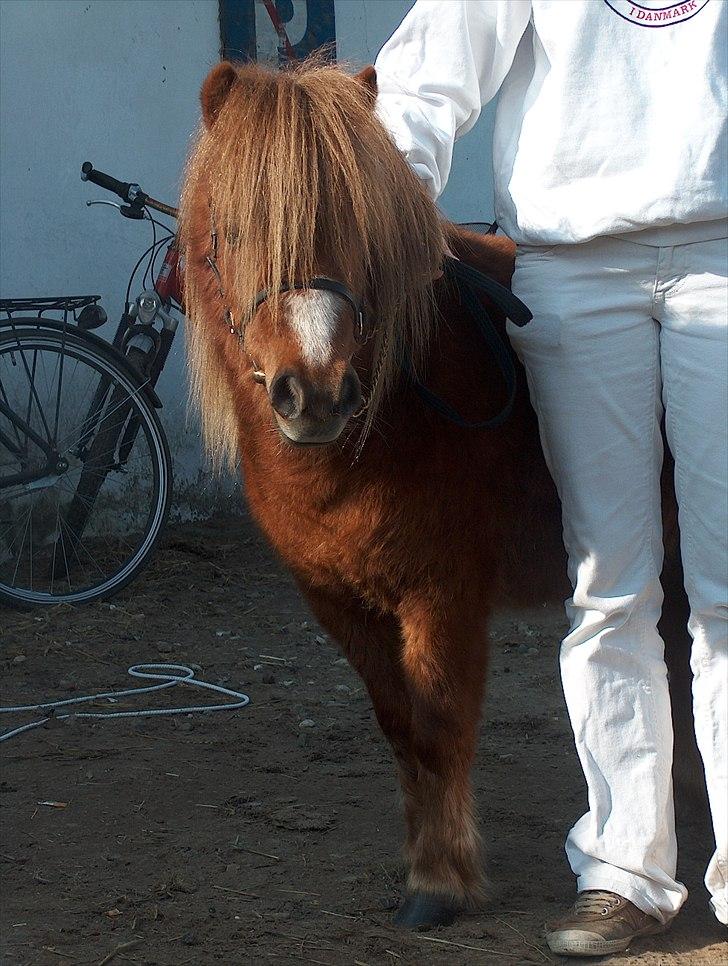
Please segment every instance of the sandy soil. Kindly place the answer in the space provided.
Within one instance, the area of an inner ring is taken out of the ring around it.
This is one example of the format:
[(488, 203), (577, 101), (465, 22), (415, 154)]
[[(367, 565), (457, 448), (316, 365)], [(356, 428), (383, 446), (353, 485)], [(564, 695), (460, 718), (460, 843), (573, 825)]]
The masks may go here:
[[(327, 966), (404, 966), (411, 964), (510, 966), (557, 962), (542, 943), (541, 924), (571, 901), (574, 884), (561, 849), (566, 828), (583, 811), (585, 795), (557, 678), (557, 646), (562, 616), (554, 611), (504, 616), (493, 627), (493, 663), (475, 777), (490, 886), (490, 903), (482, 913), (432, 933), (406, 933), (391, 927), (391, 914), (402, 896), (401, 823), (393, 766), (360, 683), (309, 616), (294, 587), (245, 520), (221, 521), (174, 530), (144, 579), (113, 602), (75, 611), (61, 608), (49, 613), (0, 611), (2, 705), (127, 687), (126, 667), (140, 661), (186, 662), (200, 666), (200, 678), (247, 691), (252, 703), (239, 712), (127, 721), (57, 723), (4, 744), (0, 802), (2, 809), (2, 962), (13, 966), (81, 964), (323, 964)], [(692, 895), (670, 932), (610, 961), (617, 966), (714, 966), (728, 962), (721, 929), (707, 910), (701, 871), (713, 844), (703, 818), (688, 814), (680, 829), (681, 874)], [(180, 692), (124, 701), (124, 707), (187, 703), (195, 695)]]

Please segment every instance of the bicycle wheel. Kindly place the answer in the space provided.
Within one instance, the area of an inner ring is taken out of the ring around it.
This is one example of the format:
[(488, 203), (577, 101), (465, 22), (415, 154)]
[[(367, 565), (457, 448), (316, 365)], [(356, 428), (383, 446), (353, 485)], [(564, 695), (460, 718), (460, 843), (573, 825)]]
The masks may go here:
[[(107, 343), (91, 335), (59, 327), (40, 327), (31, 318), (0, 329), (0, 402), (5, 404), (0, 417), (0, 600), (14, 605), (44, 605), (57, 602), (83, 603), (111, 596), (133, 579), (148, 562), (164, 526), (171, 496), (171, 461), (165, 434), (141, 379)], [(122, 459), (118, 458), (124, 431), (132, 419), (136, 428), (131, 441), (127, 435)], [(98, 386), (105, 387), (99, 400)]]

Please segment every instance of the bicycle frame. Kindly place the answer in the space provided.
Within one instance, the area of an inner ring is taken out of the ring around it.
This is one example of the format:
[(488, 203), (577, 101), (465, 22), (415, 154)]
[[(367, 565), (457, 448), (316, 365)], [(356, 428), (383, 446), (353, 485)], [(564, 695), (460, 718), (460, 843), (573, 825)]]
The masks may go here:
[[(175, 316), (169, 314), (176, 301), (184, 314), (181, 278), (179, 274), (179, 254), (176, 234), (168, 246), (161, 267), (153, 283), (153, 293), (142, 292), (136, 299), (133, 308), (127, 303), (112, 340), (112, 345), (125, 357), (127, 343), (137, 334), (146, 334), (155, 341), (155, 351), (147, 372), (145, 382), (156, 408), (161, 408), (162, 404), (154, 390), (169, 353), (179, 321)], [(78, 443), (82, 448), (95, 432), (109, 387), (108, 379), (101, 378), (86, 416), (87, 430)], [(137, 429), (135, 422), (132, 418), (124, 429), (119, 449), (119, 462), (123, 465), (132, 449)], [(136, 320), (140, 314), (140, 300), (159, 296), (160, 303), (148, 323), (140, 323)], [(173, 217), (176, 210), (147, 199)], [(159, 333), (151, 326), (158, 315), (162, 320), (162, 329)]]
[[(168, 246), (162, 265), (153, 284), (153, 293), (143, 292), (136, 299), (135, 306), (137, 317), (142, 316), (142, 302), (154, 301), (154, 312), (148, 323), (139, 323), (127, 306), (118, 327), (113, 344), (123, 352), (126, 344), (131, 341), (139, 331), (155, 341), (155, 349), (145, 376), (152, 393), (168, 357), (179, 322), (178, 318), (171, 314), (174, 301), (182, 307), (182, 287), (179, 272), (179, 253), (176, 236)], [(119, 447), (119, 462), (123, 465), (130, 454), (138, 428), (136, 421), (132, 416), (124, 430)], [(162, 321), (161, 333), (153, 328), (153, 323), (158, 316)], [(155, 404), (162, 405), (154, 393)], [(104, 402), (102, 393), (100, 402)], [(160, 304), (156, 304), (157, 297)]]

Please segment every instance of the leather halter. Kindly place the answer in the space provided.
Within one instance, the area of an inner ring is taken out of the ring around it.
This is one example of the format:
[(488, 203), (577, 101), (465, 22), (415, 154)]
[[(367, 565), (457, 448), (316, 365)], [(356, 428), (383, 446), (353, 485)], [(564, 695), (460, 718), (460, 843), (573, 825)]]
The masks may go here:
[[(342, 297), (350, 306), (354, 315), (354, 338), (359, 345), (365, 341), (365, 317), (362, 303), (343, 282), (324, 276), (317, 276), (306, 282), (284, 282), (277, 291), (283, 293), (291, 291), (314, 290), (329, 291)], [(215, 276), (221, 298), (226, 299), (222, 283), (222, 278), (216, 260), (217, 256), (218, 238), (212, 206), (210, 206), (211, 227), (210, 236), (212, 252), (206, 256), (206, 261)], [(242, 348), (244, 349), (244, 333), (240, 326), (236, 325), (230, 307), (225, 308), (225, 320), (232, 334), (236, 336)], [(272, 295), (271, 290), (262, 290), (256, 295), (247, 317), (251, 319), (257, 309)]]
[[(325, 276), (316, 276), (306, 283), (285, 283), (278, 289), (278, 293), (300, 290), (317, 290), (328, 291), (338, 295), (346, 301), (353, 310), (355, 322), (354, 336), (356, 341), (361, 344), (364, 340), (365, 320), (364, 313), (361, 303), (344, 283)], [(263, 290), (256, 295), (251, 311), (251, 315), (270, 297), (271, 291)]]
[[(484, 292), (513, 323), (522, 328), (533, 318), (529, 308), (507, 288), (458, 259), (446, 255), (444, 261), (444, 273), (455, 286), (463, 303), (490, 349), (505, 380), (508, 396), (506, 404), (495, 416), (485, 420), (473, 421), (464, 419), (459, 412), (422, 384), (415, 375), (407, 350), (402, 360), (402, 368), (417, 394), (425, 404), (447, 420), (463, 428), (474, 429), (493, 429), (502, 425), (511, 414), (515, 400), (517, 388), (516, 370), (508, 345), (495, 328), (485, 307), (477, 296), (476, 291)], [(358, 344), (365, 341), (365, 319), (362, 304), (345, 284), (329, 277), (319, 275), (306, 282), (284, 283), (278, 288), (279, 293), (309, 289), (333, 292), (343, 298), (353, 310), (355, 323), (354, 335)], [(218, 237), (211, 208), (211, 254), (205, 258), (216, 278), (220, 296), (225, 301), (221, 275), (216, 262)], [(225, 319), (231, 333), (236, 336), (245, 355), (244, 332), (234, 321), (231, 310), (228, 306), (225, 310)], [(249, 318), (270, 296), (272, 291), (262, 290), (256, 296), (249, 313)], [(254, 380), (266, 384), (265, 374), (251, 360)]]

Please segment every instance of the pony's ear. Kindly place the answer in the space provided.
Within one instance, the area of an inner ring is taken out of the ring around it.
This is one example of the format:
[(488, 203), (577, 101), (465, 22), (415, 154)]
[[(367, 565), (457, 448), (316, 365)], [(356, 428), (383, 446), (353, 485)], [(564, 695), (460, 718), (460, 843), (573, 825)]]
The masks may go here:
[(203, 120), (208, 130), (212, 127), (231, 90), (237, 79), (237, 72), (235, 67), (231, 62), (223, 61), (215, 66), (206, 77), (203, 83), (200, 95)]
[(373, 65), (368, 65), (354, 77), (362, 86), (369, 95), (372, 105), (374, 104), (378, 92), (377, 83), (376, 71)]

